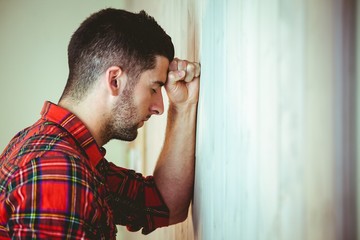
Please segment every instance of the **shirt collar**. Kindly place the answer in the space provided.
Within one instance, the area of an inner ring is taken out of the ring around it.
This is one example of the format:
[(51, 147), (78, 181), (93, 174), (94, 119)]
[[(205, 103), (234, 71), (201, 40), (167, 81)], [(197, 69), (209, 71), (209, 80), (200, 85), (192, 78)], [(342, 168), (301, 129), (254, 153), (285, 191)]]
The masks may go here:
[(65, 129), (74, 137), (85, 153), (90, 162), (94, 167), (98, 164), (100, 160), (104, 158), (106, 152), (104, 148), (99, 148), (99, 147), (90, 132), (79, 118), (69, 111), (68, 110), (48, 101), (46, 101), (43, 106), (41, 113), (43, 119), (56, 123), (63, 127)]

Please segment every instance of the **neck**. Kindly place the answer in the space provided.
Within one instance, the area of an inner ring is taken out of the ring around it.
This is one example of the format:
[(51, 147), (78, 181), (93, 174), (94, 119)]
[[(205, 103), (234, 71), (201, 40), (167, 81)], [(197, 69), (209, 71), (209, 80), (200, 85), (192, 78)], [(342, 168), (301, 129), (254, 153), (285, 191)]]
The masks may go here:
[(102, 139), (102, 131), (104, 124), (106, 120), (106, 108), (99, 103), (99, 101), (96, 101), (96, 98), (87, 97), (85, 100), (77, 101), (76, 102), (68, 98), (61, 99), (58, 105), (68, 110), (77, 116), (84, 124), (90, 132), (94, 138), (98, 146), (102, 146), (106, 143), (106, 139)]

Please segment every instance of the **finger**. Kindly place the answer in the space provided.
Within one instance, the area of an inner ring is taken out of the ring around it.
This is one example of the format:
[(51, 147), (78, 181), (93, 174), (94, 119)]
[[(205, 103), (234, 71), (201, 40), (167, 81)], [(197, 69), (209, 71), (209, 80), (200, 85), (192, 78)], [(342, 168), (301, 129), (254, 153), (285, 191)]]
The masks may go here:
[(173, 84), (177, 82), (178, 81), (182, 80), (185, 76), (185, 71), (171, 71), (168, 73), (168, 77), (167, 84)]
[(174, 58), (169, 65), (169, 71), (174, 71), (178, 70), (178, 63), (179, 59), (178, 58)]
[(186, 70), (188, 63), (186, 60), (178, 60), (178, 69), (176, 70), (181, 70), (186, 71)]
[(194, 79), (195, 75), (195, 65), (192, 63), (188, 63), (186, 69), (186, 75), (184, 79), (185, 82), (190, 82)]
[(201, 73), (201, 67), (200, 63), (195, 62), (193, 63), (195, 67), (195, 72), (194, 70), (195, 74), (194, 73), (195, 77), (199, 77)]

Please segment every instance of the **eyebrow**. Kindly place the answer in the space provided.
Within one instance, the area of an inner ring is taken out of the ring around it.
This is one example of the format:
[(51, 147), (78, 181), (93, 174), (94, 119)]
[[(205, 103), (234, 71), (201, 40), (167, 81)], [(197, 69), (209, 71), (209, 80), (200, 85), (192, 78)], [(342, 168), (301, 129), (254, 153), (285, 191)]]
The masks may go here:
[(165, 83), (161, 81), (154, 81), (151, 83), (156, 84), (157, 84), (161, 87), (165, 85)]

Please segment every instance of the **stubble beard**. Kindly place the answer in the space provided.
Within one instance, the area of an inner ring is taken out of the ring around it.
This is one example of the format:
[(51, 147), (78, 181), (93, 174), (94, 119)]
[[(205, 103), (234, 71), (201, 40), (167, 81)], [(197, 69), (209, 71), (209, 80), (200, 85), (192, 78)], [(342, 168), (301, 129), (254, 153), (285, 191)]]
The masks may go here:
[(104, 133), (105, 137), (108, 141), (112, 139), (127, 141), (132, 141), (137, 138), (138, 132), (138, 127), (139, 123), (137, 111), (136, 107), (134, 103), (133, 94), (133, 90), (124, 90), (124, 92), (118, 103), (114, 106), (108, 119), (108, 123), (105, 128)]

